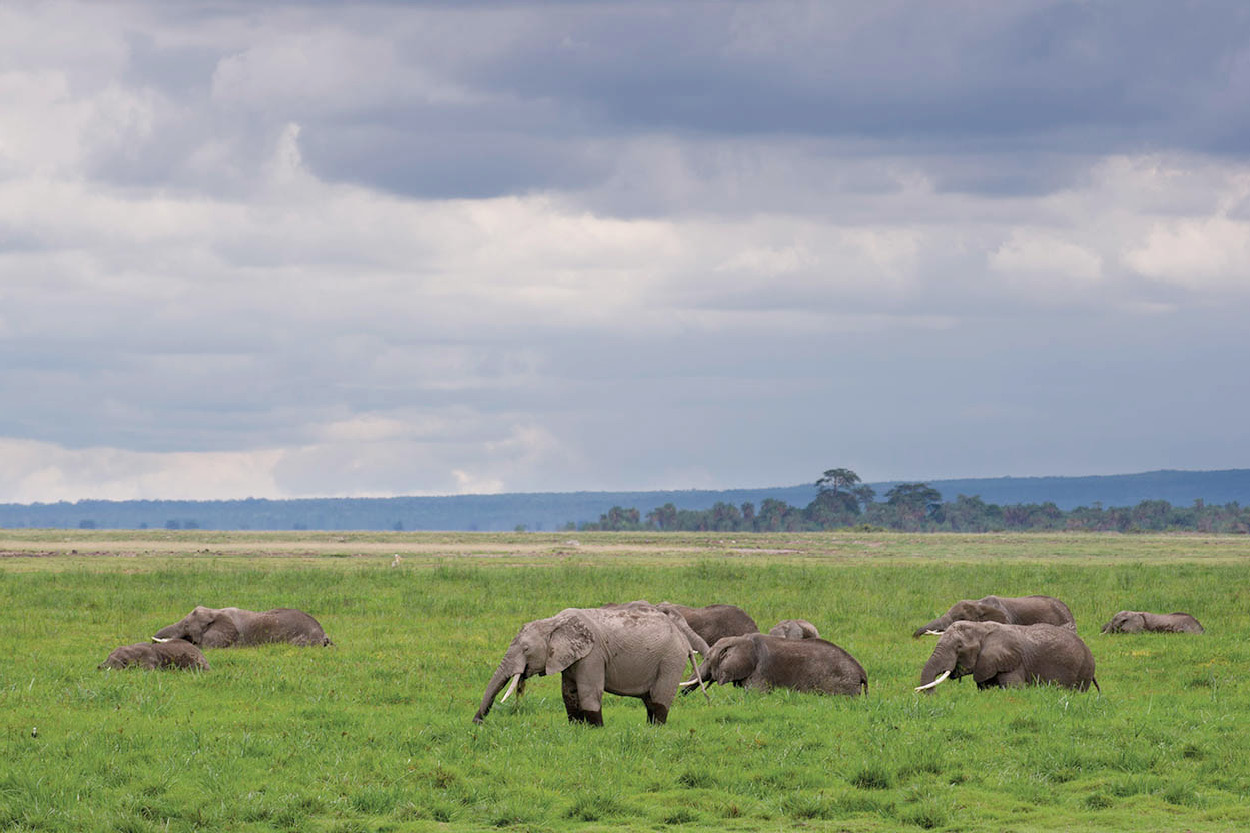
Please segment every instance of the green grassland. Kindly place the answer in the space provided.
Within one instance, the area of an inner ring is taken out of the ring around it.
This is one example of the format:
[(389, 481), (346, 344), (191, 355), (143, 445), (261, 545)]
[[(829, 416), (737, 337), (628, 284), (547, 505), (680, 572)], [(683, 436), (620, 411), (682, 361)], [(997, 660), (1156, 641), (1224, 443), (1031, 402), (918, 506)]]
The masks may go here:
[[(1215, 831), (1250, 828), (1250, 574), (1250, 540), (1240, 537), (1072, 535), (909, 535), (857, 532), (786, 535), (298, 533), (0, 531), (0, 829), (112, 831), (739, 830), (1061, 830)], [(563, 608), (636, 599), (739, 603), (766, 629), (780, 618), (805, 617), (858, 659), (870, 675), (867, 698), (836, 698), (719, 688), (678, 698), (666, 726), (648, 726), (639, 700), (606, 696), (602, 730), (567, 724), (555, 679), (532, 679), (524, 697), (497, 706), (481, 727), (470, 723), (483, 688), (519, 625)], [(911, 631), (958, 599), (988, 594), (1052, 594), (1067, 601), (1095, 657), (1102, 694), (1040, 688), (978, 692), (971, 681), (945, 683), (930, 697), (911, 690), (934, 641), (910, 639)], [(96, 666), (114, 646), (145, 639), (198, 604), (303, 608), (318, 618), (337, 645), (323, 650), (276, 646), (207, 652), (210, 672), (99, 671)], [(1099, 627), (1121, 608), (1190, 611), (1208, 627), (1203, 635), (1100, 635)]]

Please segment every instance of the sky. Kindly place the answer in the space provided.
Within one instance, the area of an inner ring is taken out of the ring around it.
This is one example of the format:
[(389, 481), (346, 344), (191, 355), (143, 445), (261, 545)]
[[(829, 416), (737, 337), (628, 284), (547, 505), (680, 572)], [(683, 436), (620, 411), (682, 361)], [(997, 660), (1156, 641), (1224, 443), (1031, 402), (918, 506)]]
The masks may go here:
[(0, 503), (93, 499), (208, 499), (759, 487), (814, 482), (826, 468), (849, 467), (867, 481), (1250, 468), (1250, 7), (1240, 0), (1021, 0), (1017, 2), (449, 2), (4, 2), (0, 8)]

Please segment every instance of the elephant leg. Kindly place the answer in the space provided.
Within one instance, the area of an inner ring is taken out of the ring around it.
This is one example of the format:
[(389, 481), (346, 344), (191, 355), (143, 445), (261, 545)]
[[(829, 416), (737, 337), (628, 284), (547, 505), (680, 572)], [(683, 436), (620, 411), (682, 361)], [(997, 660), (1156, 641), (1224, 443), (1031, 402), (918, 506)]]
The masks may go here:
[(598, 663), (579, 663), (565, 672), (571, 677), (581, 721), (593, 726), (602, 726), (601, 704), (605, 682), (605, 668)]
[(665, 724), (668, 717), (669, 707), (663, 703), (654, 700), (649, 693), (642, 695), (641, 699), (646, 707), (648, 722), (652, 724), (661, 725)]
[(585, 722), (586, 719), (579, 704), (577, 683), (572, 673), (564, 672), (562, 676), (562, 696), (569, 722)]

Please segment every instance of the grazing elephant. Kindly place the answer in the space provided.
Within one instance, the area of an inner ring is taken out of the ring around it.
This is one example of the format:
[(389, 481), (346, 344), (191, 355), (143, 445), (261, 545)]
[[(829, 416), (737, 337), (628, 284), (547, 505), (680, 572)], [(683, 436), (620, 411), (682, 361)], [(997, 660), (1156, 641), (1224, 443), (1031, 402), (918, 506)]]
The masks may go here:
[(1015, 598), (990, 595), (977, 600), (963, 600), (956, 603), (942, 616), (916, 629), (913, 634), (913, 638), (928, 634), (941, 634), (955, 621), (983, 622), (988, 621), (1017, 625), (1048, 624), (1067, 627), (1075, 631), (1074, 619), (1066, 604), (1051, 596), (1035, 595)]
[(818, 630), (811, 622), (801, 619), (786, 619), (779, 622), (769, 631), (769, 635), (790, 639), (816, 639), (820, 638)]
[(170, 639), (184, 639), (203, 648), (241, 647), (276, 642), (285, 642), (302, 646), (321, 646), (333, 644), (317, 621), (311, 616), (299, 610), (282, 608), (259, 612), (230, 607), (219, 609), (198, 606), (179, 622), (160, 629), (153, 637), (153, 642), (163, 642)]
[(723, 637), (758, 633), (759, 629), (755, 621), (743, 610), (737, 606), (726, 604), (715, 604), (695, 608), (663, 601), (658, 606), (662, 611), (675, 611), (681, 615), (695, 632), (710, 646), (714, 646), (717, 641)]
[[(798, 640), (756, 633), (722, 638), (716, 643), (700, 669), (701, 675), (710, 682), (743, 686), (749, 689), (768, 691), (775, 687), (789, 688), (797, 691), (849, 695), (866, 694), (868, 685), (866, 672), (852, 656), (837, 645), (818, 638)], [(687, 687), (696, 684), (696, 679), (681, 683)]]
[(181, 639), (174, 639), (158, 644), (147, 642), (122, 646), (113, 650), (97, 668), (121, 669), (132, 666), (137, 666), (147, 669), (169, 668), (210, 670), (209, 664), (199, 649), (191, 643)]
[(962, 621), (953, 623), (943, 633), (921, 673), (921, 684), (915, 689), (929, 691), (949, 677), (957, 678), (971, 674), (979, 689), (1052, 683), (1082, 691), (1087, 690), (1091, 683), (1097, 688), (1093, 655), (1073, 629), (1046, 624), (1024, 625)]
[(1179, 612), (1168, 614), (1158, 614), (1136, 611), (1118, 611), (1113, 618), (1101, 628), (1101, 633), (1129, 633), (1152, 632), (1187, 633), (1204, 633), (1204, 628), (1195, 617), (1187, 613)]
[(602, 726), (602, 693), (638, 697), (644, 702), (649, 723), (665, 723), (690, 651), (690, 644), (671, 617), (653, 606), (640, 604), (588, 609), (567, 609), (554, 616), (524, 624), (505, 653), (489, 683), (473, 721), (481, 724), (506, 682), (512, 681), (502, 699), (506, 699), (519, 681), (529, 676), (561, 673), (563, 698), (569, 721)]

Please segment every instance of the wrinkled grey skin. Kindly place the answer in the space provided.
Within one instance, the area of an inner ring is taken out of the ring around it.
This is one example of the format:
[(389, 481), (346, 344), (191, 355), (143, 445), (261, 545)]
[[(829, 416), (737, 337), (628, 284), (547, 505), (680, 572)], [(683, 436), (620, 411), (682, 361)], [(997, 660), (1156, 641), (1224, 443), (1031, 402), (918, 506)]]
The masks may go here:
[(122, 646), (113, 650), (97, 668), (120, 669), (133, 666), (149, 669), (158, 669), (163, 668), (209, 670), (209, 664), (199, 649), (185, 640), (179, 639), (157, 644), (149, 642)]
[(1068, 627), (1075, 631), (1074, 619), (1067, 605), (1053, 597), (1041, 595), (1018, 597), (1005, 597), (990, 595), (977, 600), (962, 600), (956, 603), (943, 615), (916, 629), (913, 634), (914, 638), (930, 633), (942, 633), (955, 621), (983, 622), (988, 621), (1017, 625), (1046, 624)]
[(637, 600), (626, 603), (611, 603), (603, 605), (602, 609), (624, 609), (642, 607), (658, 610), (669, 618), (685, 637), (691, 650), (703, 656), (707, 656), (710, 646), (699, 634), (692, 629), (686, 620), (677, 609), (677, 606), (667, 603), (659, 605), (653, 605), (645, 600)]
[(1101, 633), (1130, 633), (1153, 632), (1184, 633), (1204, 633), (1204, 628), (1194, 616), (1179, 611), (1169, 614), (1159, 614), (1137, 611), (1119, 611), (1101, 629)]
[(690, 651), (690, 643), (670, 617), (653, 606), (640, 604), (587, 609), (566, 609), (555, 616), (526, 623), (512, 641), (487, 686), (473, 722), (480, 724), (489, 712), (497, 695), (514, 676), (521, 678), (558, 673), (562, 674), (562, 695), (569, 721), (601, 726), (603, 692), (643, 699), (649, 723), (665, 723)]
[(1048, 624), (1015, 625), (992, 622), (957, 622), (948, 627), (935, 647), (921, 674), (921, 686), (929, 686), (945, 672), (955, 679), (971, 674), (979, 689), (1052, 683), (1085, 692), (1092, 683), (1096, 687), (1095, 662), (1087, 646), (1072, 629)]
[(837, 645), (818, 638), (798, 640), (757, 633), (723, 638), (715, 644), (700, 670), (706, 680), (723, 685), (732, 684), (765, 692), (778, 687), (804, 692), (851, 695), (866, 694), (868, 685), (866, 672), (852, 656)]
[(726, 604), (715, 604), (702, 607), (690, 607), (665, 601), (656, 606), (665, 611), (675, 611), (681, 615), (689, 625), (709, 646), (713, 646), (721, 638), (760, 632), (757, 624), (747, 613), (737, 606)]
[(169, 639), (184, 639), (202, 648), (242, 647), (277, 642), (285, 642), (302, 646), (321, 646), (333, 644), (317, 621), (311, 616), (299, 610), (282, 608), (259, 612), (230, 607), (219, 609), (198, 606), (179, 622), (160, 629), (153, 637), (154, 643)]
[(790, 639), (819, 639), (820, 635), (816, 627), (809, 621), (802, 619), (786, 619), (779, 622), (769, 631), (769, 635)]

